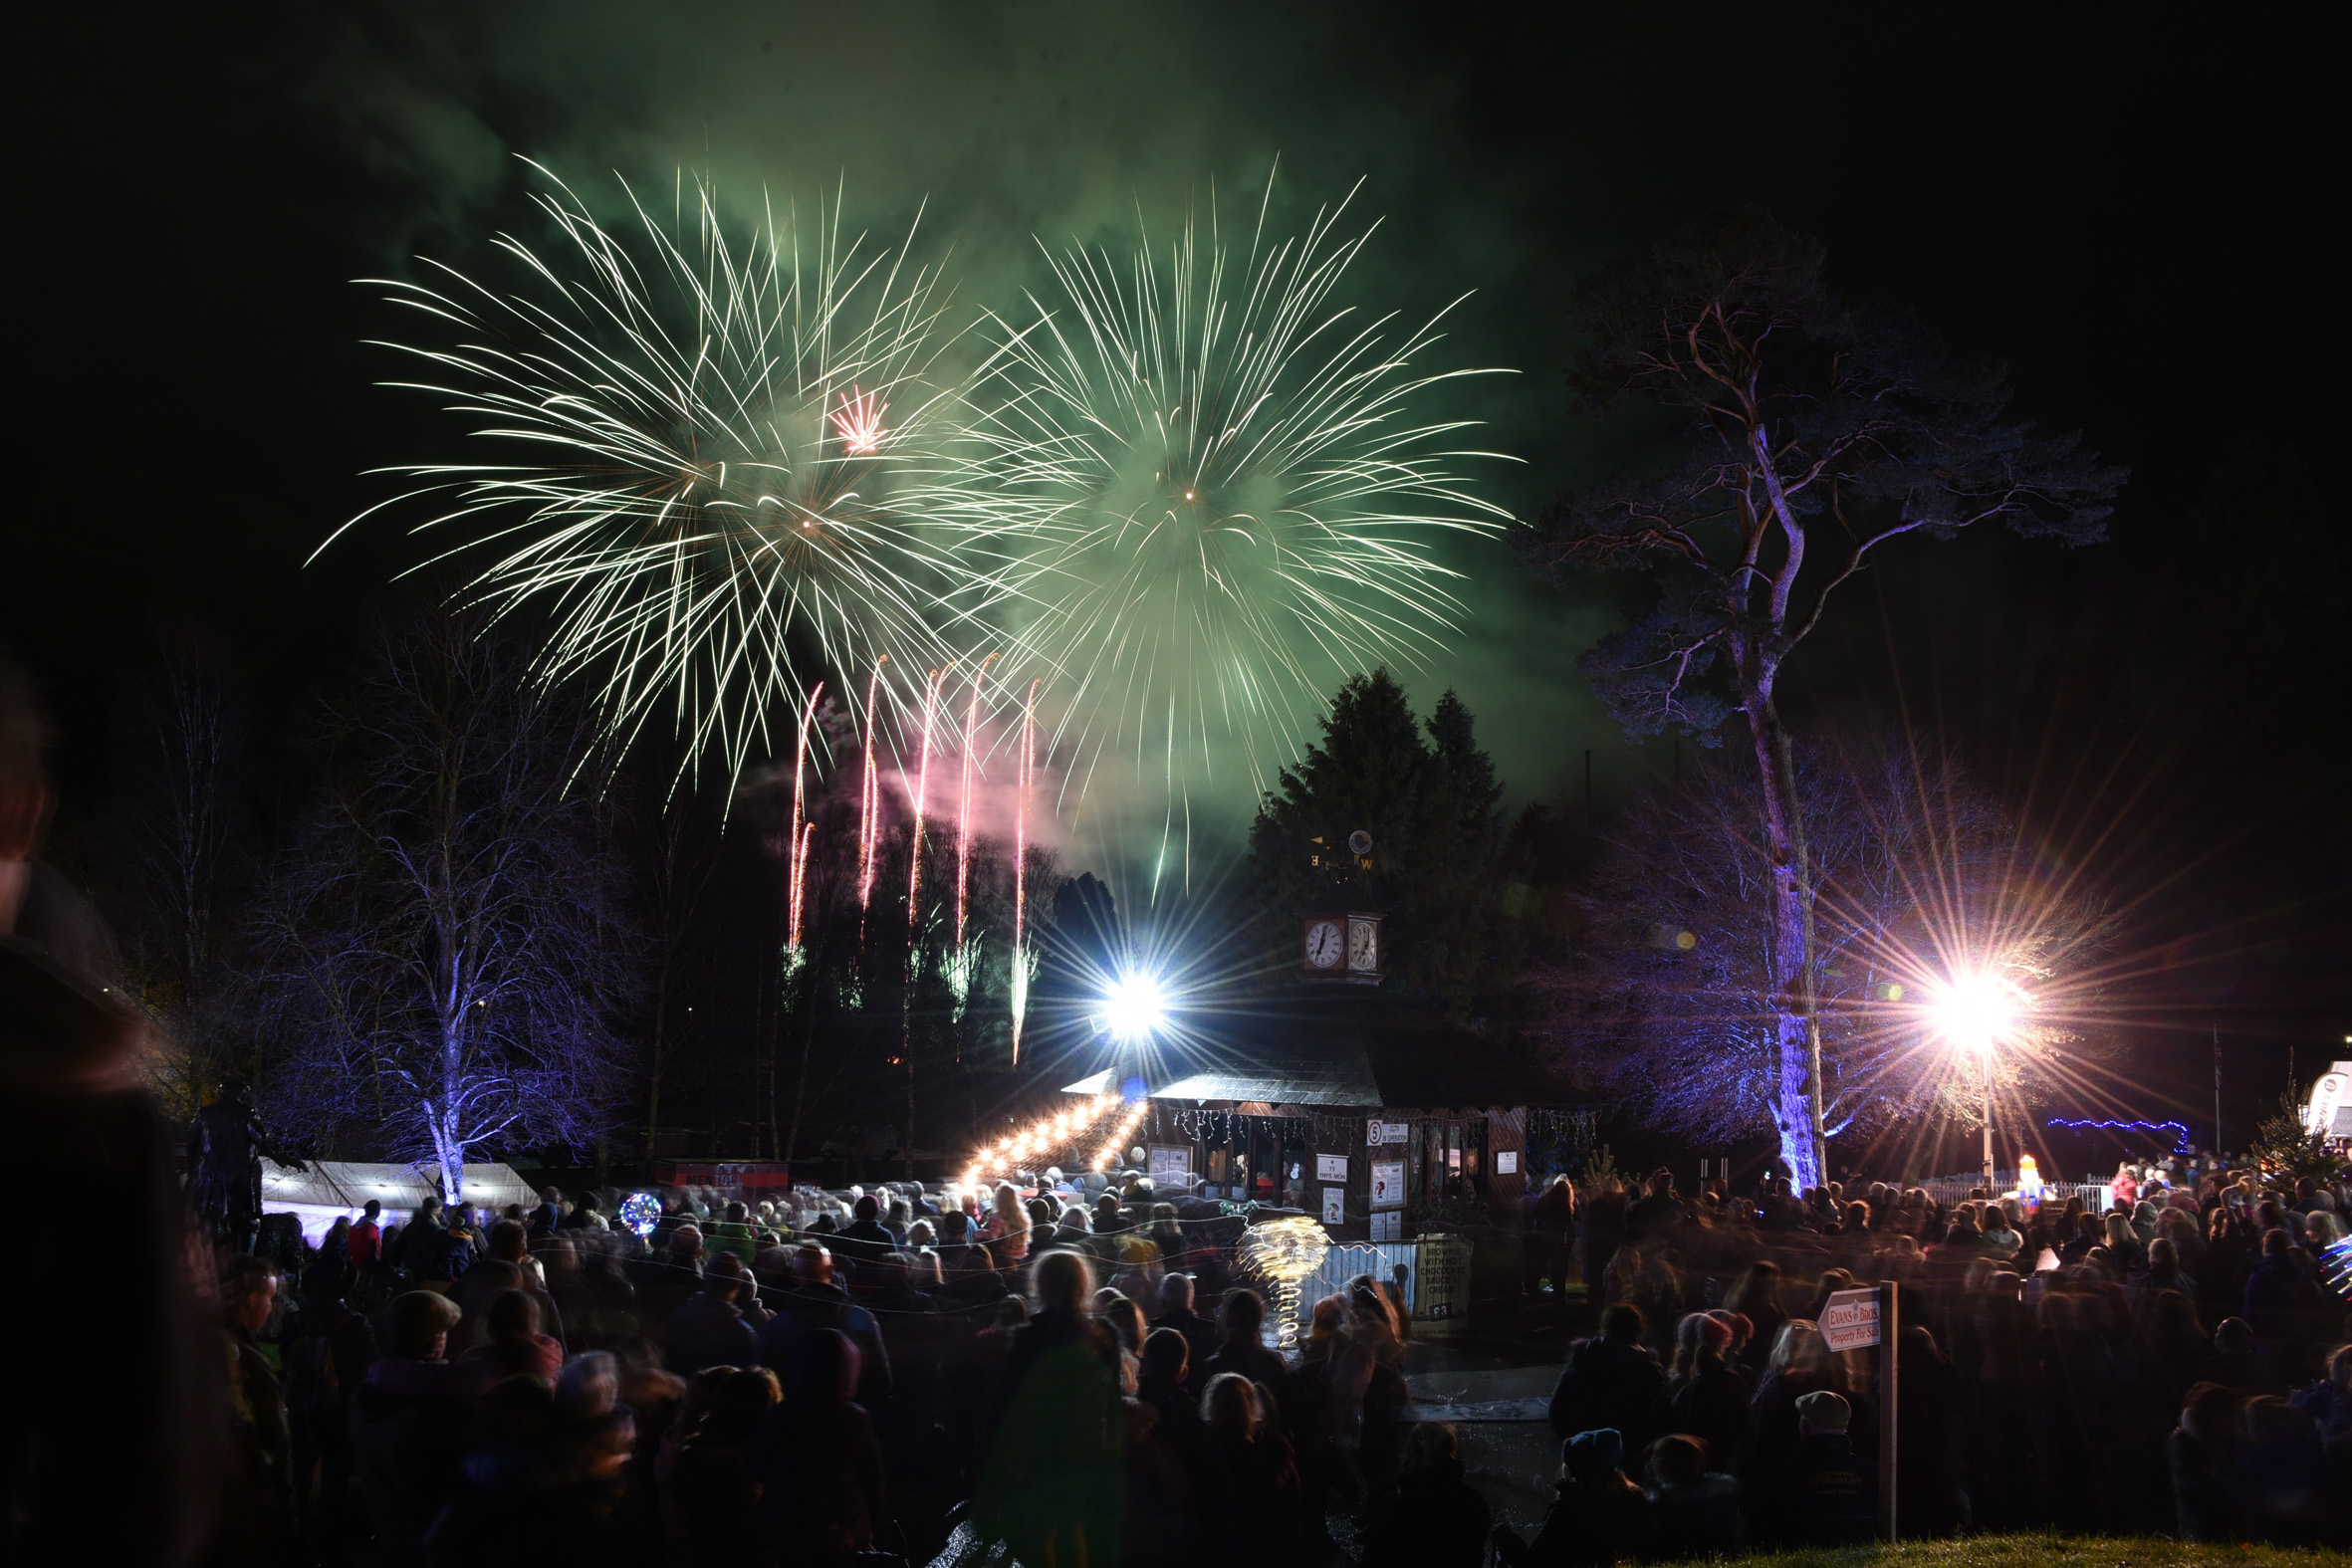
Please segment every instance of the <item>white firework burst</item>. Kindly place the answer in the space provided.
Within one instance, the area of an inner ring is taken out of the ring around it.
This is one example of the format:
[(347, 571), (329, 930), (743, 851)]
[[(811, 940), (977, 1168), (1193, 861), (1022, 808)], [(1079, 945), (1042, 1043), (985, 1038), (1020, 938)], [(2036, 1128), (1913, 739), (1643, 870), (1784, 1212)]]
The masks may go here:
[(1466, 486), (1464, 461), (1498, 456), (1457, 445), (1470, 420), (1424, 418), (1427, 393), (1479, 370), (1423, 368), (1445, 312), (1415, 331), (1397, 332), (1393, 314), (1363, 321), (1332, 297), (1371, 233), (1335, 236), (1347, 203), (1320, 211), (1302, 236), (1270, 236), (1263, 200), (1244, 255), (1228, 250), (1212, 203), (1205, 237), (1190, 219), (1163, 255), (1140, 233), (1131, 256), (1080, 247), (1047, 253), (1058, 296), (1017, 329), (999, 319), (993, 375), (965, 427), (955, 504), (999, 560), (993, 578), (1014, 659), (1000, 690), (1038, 672), (1058, 703), (1053, 738), (1079, 788), (1105, 753), (1166, 749), (1170, 781), (1237, 741), (1258, 785), (1288, 758), (1336, 679), (1385, 661), (1418, 668), (1463, 612), (1435, 548), (1445, 536), (1495, 534), (1511, 518)]
[[(951, 534), (986, 515), (942, 504), (952, 477), (936, 455), (954, 397), (931, 383), (946, 304), (938, 267), (913, 262), (914, 230), (894, 248), (843, 237), (838, 196), (804, 241), (794, 209), (769, 207), (734, 240), (709, 185), (681, 186), (667, 223), (628, 191), (632, 225), (608, 231), (571, 189), (551, 175), (535, 203), (553, 227), (544, 248), (501, 234), (495, 246), (520, 267), (512, 289), (498, 289), (434, 262), (435, 284), (383, 281), (391, 299), (435, 324), (433, 342), (392, 344), (428, 367), (424, 378), (396, 383), (439, 395), (496, 454), (482, 463), (413, 463), (386, 470), (423, 482), (384, 507), (428, 498), (441, 508), (414, 531), (445, 542), (425, 564), (455, 558), (470, 565), (463, 596), (546, 614), (545, 676), (587, 676), (611, 734), (624, 743), (663, 713), (686, 740), (685, 765), (714, 754), (732, 775), (774, 747), (771, 718), (792, 715), (826, 667), (850, 676), (883, 666), (883, 707), (954, 656), (943, 634), (986, 586), (960, 563)], [(854, 706), (859, 682), (839, 684)]]

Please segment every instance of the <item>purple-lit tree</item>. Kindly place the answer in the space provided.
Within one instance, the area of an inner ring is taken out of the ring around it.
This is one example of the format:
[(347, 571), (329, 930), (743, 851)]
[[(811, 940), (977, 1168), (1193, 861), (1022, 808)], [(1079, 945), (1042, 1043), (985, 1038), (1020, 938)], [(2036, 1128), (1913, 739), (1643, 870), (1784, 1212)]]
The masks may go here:
[(1999, 365), (1956, 354), (1909, 316), (1842, 303), (1822, 283), (1823, 248), (1750, 208), (1718, 216), (1593, 279), (1578, 293), (1577, 320), (1586, 340), (1570, 379), (1596, 410), (1636, 402), (1664, 412), (1668, 437), (1637, 476), (1576, 489), (1547, 511), (1526, 541), (1525, 559), (1537, 569), (1636, 568), (1653, 578), (1651, 607), (1579, 660), (1597, 694), (1633, 736), (1680, 729), (1711, 745), (1735, 717), (1757, 764), (1751, 776), (1769, 886), (1773, 1116), (1789, 1167), (1809, 1184), (1821, 1176), (1824, 1114), (1812, 949), (1816, 899), (1806, 813), (1779, 702), (1784, 663), (1819, 622), (1835, 591), (1907, 535), (1944, 539), (1985, 523), (2074, 546), (2096, 542), (2123, 473), (2101, 465), (2071, 437), (2045, 438), (2001, 419), (2011, 396)]
[(580, 1149), (607, 1131), (632, 1067), (619, 1027), (635, 1004), (636, 939), (622, 916), (609, 821), (594, 797), (588, 728), (562, 701), (542, 694), (501, 641), (459, 621), (433, 620), (383, 639), (374, 670), (354, 697), (334, 710), (328, 742), (336, 770), (324, 797), (277, 860), (262, 925), (264, 1020), (272, 1057), (262, 1087), (279, 1126), (338, 1141), (353, 1136), (373, 1151), (435, 1170), (450, 1202), (459, 1199), (463, 1164), (494, 1149), (555, 1143)]
[[(2018, 846), (1999, 807), (1948, 761), (1875, 746), (1814, 746), (1798, 738), (1786, 746), (1816, 901), (1807, 980), (1820, 1032), (1826, 1136), (1869, 1131), (1910, 1115), (1975, 1124), (1983, 1101), (1977, 1061), (1957, 1061), (1926, 1002), (1939, 975), (1997, 950), (1999, 964), (2050, 1000), (2046, 1012), (2010, 1031), (1995, 1063), (2000, 1101), (2020, 1106), (2059, 1080), (2080, 1080), (2098, 1031), (2082, 1027), (2109, 924), (2083, 892), (2055, 880)], [(1809, 1122), (1786, 1111), (1780, 1038), (1779, 892), (1751, 754), (1703, 759), (1681, 786), (1638, 794), (1606, 837), (1586, 892), (1590, 919), (1566, 963), (1545, 976), (1550, 1030), (1563, 1066), (1666, 1128), (1724, 1142), (1770, 1132), (1789, 1171), (1811, 1144)]]

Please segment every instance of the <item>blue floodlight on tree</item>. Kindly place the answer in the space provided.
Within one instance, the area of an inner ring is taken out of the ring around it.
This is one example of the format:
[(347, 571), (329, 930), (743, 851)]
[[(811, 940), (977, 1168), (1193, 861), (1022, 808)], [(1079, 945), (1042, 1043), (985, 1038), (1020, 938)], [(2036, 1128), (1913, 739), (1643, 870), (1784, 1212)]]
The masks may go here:
[(2175, 1121), (2107, 1120), (2052, 1118), (2046, 1125), (2073, 1130), (2087, 1130), (2104, 1129), (2120, 1131), (2140, 1131), (2157, 1132), (2170, 1130), (2176, 1139), (2176, 1152), (2186, 1152), (2190, 1147), (2190, 1130), (2186, 1125)]

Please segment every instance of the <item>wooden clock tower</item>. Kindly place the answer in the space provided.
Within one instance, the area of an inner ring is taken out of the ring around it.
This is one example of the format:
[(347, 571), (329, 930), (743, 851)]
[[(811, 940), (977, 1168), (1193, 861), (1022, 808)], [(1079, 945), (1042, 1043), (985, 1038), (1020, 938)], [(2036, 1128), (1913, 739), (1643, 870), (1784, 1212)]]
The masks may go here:
[(1376, 985), (1381, 978), (1381, 915), (1357, 911), (1309, 913), (1302, 917), (1301, 975), (1310, 979)]

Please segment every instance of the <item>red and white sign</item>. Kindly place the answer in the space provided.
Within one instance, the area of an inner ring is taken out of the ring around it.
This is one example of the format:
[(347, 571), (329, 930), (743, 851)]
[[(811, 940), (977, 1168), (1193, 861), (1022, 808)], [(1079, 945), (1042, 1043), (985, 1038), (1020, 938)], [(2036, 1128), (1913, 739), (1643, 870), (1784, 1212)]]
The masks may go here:
[(1840, 1352), (1877, 1346), (1882, 1342), (1879, 1297), (1876, 1287), (1832, 1292), (1821, 1315), (1818, 1326), (1829, 1349)]

